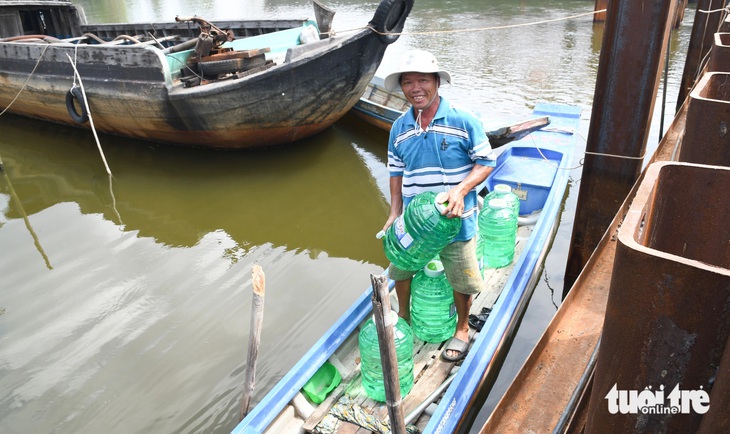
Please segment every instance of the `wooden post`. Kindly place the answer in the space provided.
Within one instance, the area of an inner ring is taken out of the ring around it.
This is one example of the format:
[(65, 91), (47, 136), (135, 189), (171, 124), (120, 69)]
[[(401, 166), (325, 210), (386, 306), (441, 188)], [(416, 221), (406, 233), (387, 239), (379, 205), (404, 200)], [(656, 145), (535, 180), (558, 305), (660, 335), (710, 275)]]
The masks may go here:
[(333, 18), (335, 14), (334, 10), (326, 6), (317, 0), (313, 0), (313, 5), (315, 17), (320, 33), (320, 40), (329, 37), (331, 31)]
[(263, 321), (265, 290), (265, 275), (262, 269), (259, 265), (254, 265), (251, 272), (252, 274), (253, 296), (249, 343), (248, 350), (248, 356), (246, 374), (246, 381), (244, 389), (240, 414), (240, 421), (246, 416), (249, 410), (250, 402), (253, 392), (255, 384), (255, 372), (258, 355), (262, 325)]
[(394, 337), (393, 324), (391, 320), (391, 308), (388, 287), (388, 279), (385, 275), (375, 276), (371, 275), (371, 282), (373, 290), (372, 300), (375, 326), (377, 330), (380, 354), (384, 377), (386, 400), (391, 426), (391, 433), (396, 434), (406, 434), (398, 372), (397, 358)]

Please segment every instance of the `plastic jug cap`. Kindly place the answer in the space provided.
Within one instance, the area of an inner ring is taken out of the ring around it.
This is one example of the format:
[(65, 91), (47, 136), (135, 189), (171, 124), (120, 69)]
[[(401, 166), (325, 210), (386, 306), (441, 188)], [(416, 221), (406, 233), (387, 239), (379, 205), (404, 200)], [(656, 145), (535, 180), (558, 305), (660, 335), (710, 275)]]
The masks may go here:
[(424, 274), (429, 277), (438, 277), (444, 273), (444, 268), (442, 262), (438, 260), (431, 260), (424, 268)]
[(438, 211), (442, 214), (448, 205), (448, 195), (446, 192), (442, 192), (438, 194), (437, 194), (434, 201), (434, 204)]
[(510, 193), (512, 190), (510, 186), (506, 184), (499, 184), (494, 187), (494, 190), (499, 192), (502, 193)]
[[(384, 317), (384, 325), (391, 325), (391, 323), (394, 327), (397, 323), (399, 318), (397, 312), (393, 310), (389, 311), (391, 312), (385, 314)], [(375, 322), (375, 314), (373, 313), (371, 317), (372, 321)]]
[(494, 198), (496, 199), (491, 199), (489, 202), (489, 206), (494, 209), (506, 208), (507, 207), (507, 203), (504, 199), (498, 198)]

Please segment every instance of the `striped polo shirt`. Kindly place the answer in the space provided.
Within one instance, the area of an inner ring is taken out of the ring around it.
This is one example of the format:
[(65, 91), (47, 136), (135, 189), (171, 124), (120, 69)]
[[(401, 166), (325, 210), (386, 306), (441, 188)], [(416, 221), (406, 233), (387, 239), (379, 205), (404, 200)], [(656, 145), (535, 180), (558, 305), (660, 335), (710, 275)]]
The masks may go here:
[[(495, 167), (496, 161), (481, 122), (472, 112), (451, 105), (445, 98), (441, 97), (437, 112), (429, 126), (424, 130), (417, 126), (413, 107), (395, 121), (391, 129), (388, 146), (388, 167), (391, 177), (403, 176), (402, 191), (404, 209), (417, 194), (426, 191), (442, 192), (453, 188), (466, 178), (476, 164)], [(454, 241), (467, 241), (475, 235), (477, 215), (477, 192), (475, 188), (465, 196), (461, 230)]]

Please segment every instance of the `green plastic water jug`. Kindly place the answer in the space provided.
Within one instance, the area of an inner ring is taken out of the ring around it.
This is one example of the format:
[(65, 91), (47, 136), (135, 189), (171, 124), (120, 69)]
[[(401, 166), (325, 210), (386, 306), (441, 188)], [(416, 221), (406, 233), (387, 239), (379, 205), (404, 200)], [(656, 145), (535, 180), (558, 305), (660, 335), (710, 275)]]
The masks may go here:
[(423, 341), (433, 343), (442, 342), (451, 337), (455, 333), (457, 316), (454, 301), (453, 290), (445, 275), (442, 263), (437, 260), (432, 260), (414, 276), (411, 285), (411, 317), (414, 334)]
[(446, 205), (438, 200), (435, 192), (425, 192), (418, 195), (410, 202), (405, 211), (387, 230), (383, 239), (385, 255), (395, 266), (402, 270), (415, 272), (421, 269), (458, 235), (461, 228), (461, 218), (448, 218), (441, 214)]
[[(386, 402), (384, 379), (376, 325), (371, 317), (366, 322), (361, 329), (358, 338), (361, 357), (361, 364), (362, 384), (368, 396), (377, 401)], [(414, 347), (412, 330), (406, 321), (399, 317), (395, 311), (391, 311), (388, 318), (394, 325), (394, 337), (396, 350), (401, 397), (405, 397), (412, 388), (414, 379), (413, 368), (413, 351)]]

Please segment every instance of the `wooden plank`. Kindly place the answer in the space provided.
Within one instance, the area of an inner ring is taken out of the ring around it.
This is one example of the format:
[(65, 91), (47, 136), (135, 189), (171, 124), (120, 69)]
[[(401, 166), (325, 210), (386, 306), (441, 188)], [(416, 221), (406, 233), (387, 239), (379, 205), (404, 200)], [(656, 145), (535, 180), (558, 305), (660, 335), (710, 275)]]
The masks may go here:
[(528, 120), (511, 125), (502, 127), (487, 133), (488, 139), (492, 147), (495, 148), (501, 146), (514, 140), (518, 140), (530, 133), (546, 126), (550, 123), (549, 117), (545, 116)]
[(417, 407), (447, 378), (454, 366), (454, 362), (445, 362), (440, 360), (440, 353), (437, 357), (438, 362), (423, 372), (418, 381), (403, 402), (405, 415), (407, 415)]
[(223, 52), (201, 57), (200, 61), (204, 62), (211, 61), (216, 61), (232, 59), (251, 59), (255, 58), (264, 59), (265, 53), (270, 52), (270, 47), (265, 48), (251, 49), (247, 50), (225, 51)]

